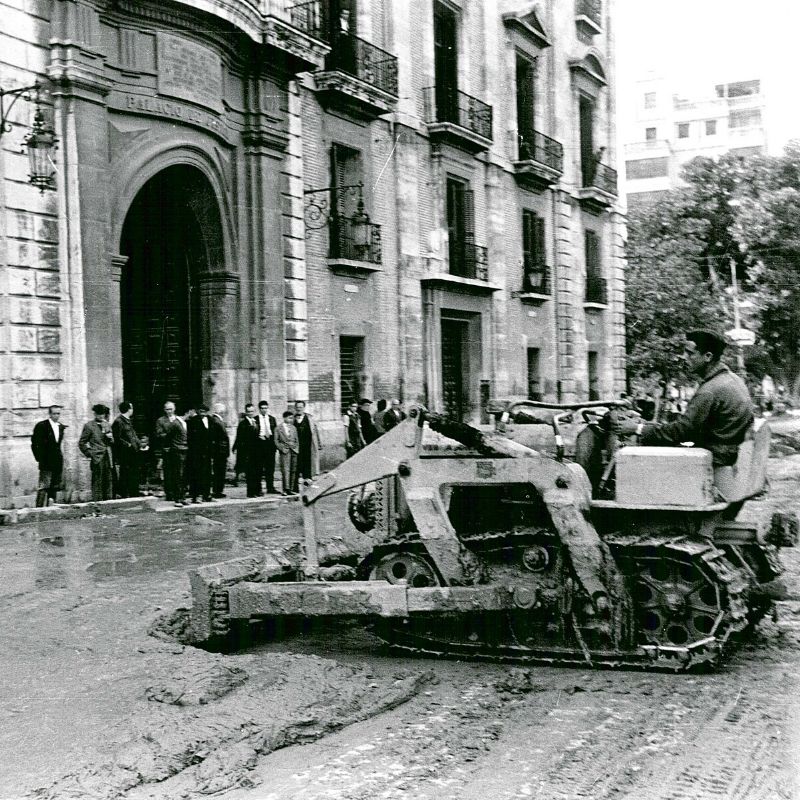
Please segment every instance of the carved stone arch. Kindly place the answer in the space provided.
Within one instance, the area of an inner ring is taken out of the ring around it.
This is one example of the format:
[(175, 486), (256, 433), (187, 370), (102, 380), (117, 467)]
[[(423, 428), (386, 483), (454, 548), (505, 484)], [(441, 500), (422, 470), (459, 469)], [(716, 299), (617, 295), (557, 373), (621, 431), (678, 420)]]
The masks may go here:
[[(216, 202), (223, 239), (214, 252), (215, 257), (209, 261), (214, 270), (232, 269), (237, 263), (235, 256), (237, 246), (230, 193), (227, 189), (224, 169), (199, 146), (160, 139), (154, 140), (150, 139), (129, 151), (115, 171), (114, 186), (120, 187), (114, 196), (111, 206), (112, 240), (118, 250), (126, 214), (137, 194), (150, 179), (169, 167), (182, 165), (195, 167), (208, 180)], [(200, 191), (198, 199), (193, 201), (197, 207), (194, 211), (198, 214), (211, 213), (207, 195)]]
[(602, 56), (591, 48), (582, 58), (571, 60), (569, 64), (573, 79), (573, 83), (580, 92), (595, 99), (602, 89), (607, 86), (607, 78)]

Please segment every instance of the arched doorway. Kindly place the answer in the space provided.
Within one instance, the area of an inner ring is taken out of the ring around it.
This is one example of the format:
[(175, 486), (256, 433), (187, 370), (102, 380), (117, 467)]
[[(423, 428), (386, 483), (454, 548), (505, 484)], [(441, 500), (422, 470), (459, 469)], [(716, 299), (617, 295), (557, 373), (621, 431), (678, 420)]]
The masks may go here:
[(201, 171), (192, 166), (177, 165), (161, 170), (142, 187), (132, 202), (122, 229), (120, 253), (128, 258), (121, 277), (122, 360), (124, 397), (134, 404), (134, 420), (138, 430), (148, 432), (166, 400), (173, 400), (180, 411), (203, 398), (203, 371), (209, 368), (209, 341), (202, 317), (200, 280), (223, 264), (222, 230), (219, 207), (211, 185)]

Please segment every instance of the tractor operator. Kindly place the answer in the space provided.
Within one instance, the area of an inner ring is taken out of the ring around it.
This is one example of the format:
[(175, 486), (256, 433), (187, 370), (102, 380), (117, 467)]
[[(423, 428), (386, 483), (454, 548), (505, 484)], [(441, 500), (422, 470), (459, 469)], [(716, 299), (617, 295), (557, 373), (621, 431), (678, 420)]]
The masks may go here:
[(730, 466), (736, 463), (739, 447), (753, 423), (752, 402), (744, 381), (720, 360), (726, 346), (724, 339), (712, 331), (700, 329), (687, 332), (684, 357), (690, 372), (697, 376), (700, 381), (697, 391), (689, 402), (684, 415), (671, 423), (657, 424), (628, 420), (619, 421), (614, 427), (615, 433), (622, 436), (635, 434), (639, 436), (639, 444), (647, 446), (678, 446), (684, 442), (691, 442), (696, 446), (712, 452), (714, 468)]

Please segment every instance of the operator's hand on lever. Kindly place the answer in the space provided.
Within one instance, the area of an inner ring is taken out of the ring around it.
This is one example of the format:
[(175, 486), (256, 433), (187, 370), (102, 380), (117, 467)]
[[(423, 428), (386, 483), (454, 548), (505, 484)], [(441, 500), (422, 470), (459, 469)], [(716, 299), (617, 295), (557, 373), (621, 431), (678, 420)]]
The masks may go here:
[(612, 432), (621, 437), (626, 437), (635, 435), (637, 436), (641, 435), (643, 425), (641, 418), (637, 415), (628, 414), (623, 416), (625, 412), (610, 414), (612, 424), (611, 427)]

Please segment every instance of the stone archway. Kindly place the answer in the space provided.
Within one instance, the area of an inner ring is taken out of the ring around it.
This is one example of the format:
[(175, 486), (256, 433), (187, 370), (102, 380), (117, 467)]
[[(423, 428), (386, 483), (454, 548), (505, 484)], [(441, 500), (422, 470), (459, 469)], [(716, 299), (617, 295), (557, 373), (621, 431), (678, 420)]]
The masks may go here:
[(124, 262), (120, 278), (120, 303), (123, 389), (125, 398), (133, 402), (137, 429), (147, 432), (167, 399), (175, 401), (179, 409), (208, 398), (204, 377), (212, 369), (215, 316), (207, 295), (218, 290), (216, 277), (224, 272), (224, 240), (219, 205), (209, 180), (197, 167), (179, 163), (159, 171), (142, 186), (129, 207), (122, 229), (120, 249)]

